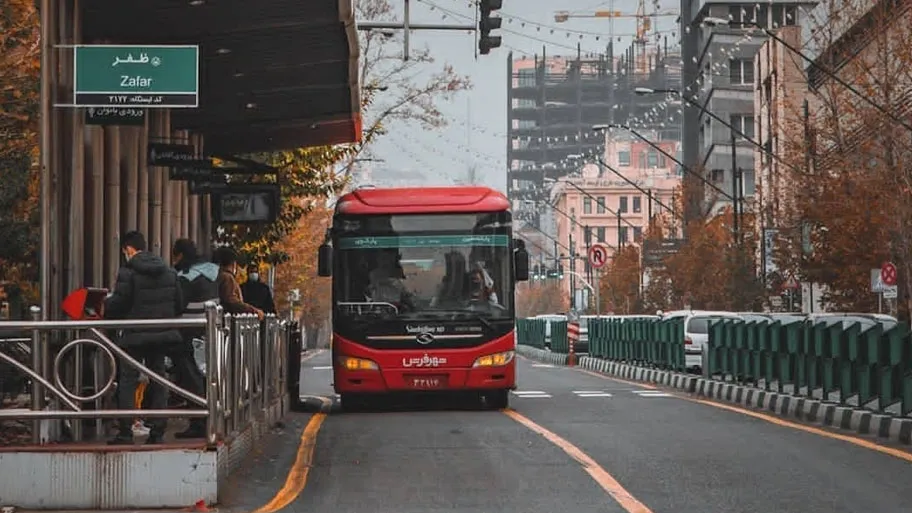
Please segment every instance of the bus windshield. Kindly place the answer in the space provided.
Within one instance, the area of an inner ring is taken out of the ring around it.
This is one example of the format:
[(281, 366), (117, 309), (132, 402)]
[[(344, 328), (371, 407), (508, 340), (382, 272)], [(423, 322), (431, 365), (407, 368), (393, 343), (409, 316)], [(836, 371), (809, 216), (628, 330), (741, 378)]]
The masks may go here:
[(334, 221), (334, 287), (335, 315), (341, 318), (363, 319), (378, 316), (386, 318), (413, 319), (469, 316), (484, 319), (512, 319), (513, 313), (512, 252), (510, 218), (508, 212), (475, 214), (337, 215)]

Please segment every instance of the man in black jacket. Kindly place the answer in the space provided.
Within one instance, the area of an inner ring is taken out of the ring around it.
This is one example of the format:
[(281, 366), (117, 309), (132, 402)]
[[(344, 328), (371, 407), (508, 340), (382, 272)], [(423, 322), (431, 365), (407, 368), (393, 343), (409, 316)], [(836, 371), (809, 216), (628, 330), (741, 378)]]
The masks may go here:
[[(175, 242), (172, 252), (172, 260), (178, 273), (183, 299), (182, 310), (184, 318), (205, 318), (205, 303), (211, 301), (219, 304), (219, 294), (217, 282), (219, 266), (213, 263), (203, 261), (199, 256), (195, 243), (188, 239), (180, 239)], [(206, 396), (206, 380), (194, 355), (193, 339), (205, 337), (205, 329), (187, 329), (181, 331), (185, 341), (168, 349), (167, 355), (173, 362), (174, 370), (178, 377), (178, 385), (194, 394)], [(190, 421), (189, 429), (175, 434), (175, 438), (203, 438), (206, 434), (206, 421), (202, 418), (195, 418)]]
[[(183, 301), (177, 275), (160, 257), (146, 251), (145, 237), (137, 231), (130, 231), (121, 238), (121, 247), (127, 262), (119, 269), (114, 289), (105, 301), (104, 312), (105, 319), (167, 319), (180, 317)], [(183, 341), (178, 329), (125, 329), (117, 342), (131, 357), (141, 362), (153, 372), (160, 376), (164, 375), (165, 347)], [(135, 395), (140, 372), (126, 362), (118, 362), (117, 408), (124, 410), (134, 410)], [(167, 393), (164, 387), (150, 380), (146, 403), (150, 409), (165, 409), (167, 405)], [(118, 422), (118, 434), (108, 443), (117, 444), (133, 444), (132, 419), (122, 417)], [(152, 419), (147, 443), (153, 444), (162, 442), (167, 419)]]
[(250, 265), (247, 271), (247, 280), (241, 287), (242, 294), (244, 299), (248, 304), (252, 305), (261, 310), (266, 314), (275, 314), (276, 310), (272, 292), (269, 286), (260, 279), (259, 271), (257, 265)]

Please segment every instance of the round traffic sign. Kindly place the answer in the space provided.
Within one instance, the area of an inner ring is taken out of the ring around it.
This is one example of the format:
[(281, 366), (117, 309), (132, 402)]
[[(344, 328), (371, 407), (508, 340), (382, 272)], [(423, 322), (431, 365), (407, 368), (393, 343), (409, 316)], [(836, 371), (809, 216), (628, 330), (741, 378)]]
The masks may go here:
[(885, 262), (881, 268), (881, 279), (884, 284), (888, 286), (896, 285), (897, 279), (897, 270), (895, 265), (891, 262)]
[(597, 244), (590, 247), (588, 251), (588, 259), (591, 266), (597, 269), (605, 266), (608, 262), (608, 258), (609, 254), (606, 246)]

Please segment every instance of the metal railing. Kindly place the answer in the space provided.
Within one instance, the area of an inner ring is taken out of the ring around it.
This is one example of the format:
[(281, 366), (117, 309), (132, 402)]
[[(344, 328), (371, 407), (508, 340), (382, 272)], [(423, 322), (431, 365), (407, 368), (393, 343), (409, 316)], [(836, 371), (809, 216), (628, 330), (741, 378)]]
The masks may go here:
[[(287, 324), (271, 315), (261, 322), (253, 315), (225, 315), (216, 303), (207, 303), (205, 318), (185, 318), (150, 320), (41, 321), (38, 308), (31, 309), (33, 321), (0, 322), (0, 331), (22, 331), (30, 333), (30, 362), (11, 356), (5, 342), (22, 344), (23, 338), (0, 339), (0, 360), (19, 371), (30, 380), (31, 409), (0, 409), (0, 420), (32, 420), (32, 443), (40, 444), (56, 441), (66, 429), (74, 442), (84, 440), (82, 419), (94, 420), (95, 439), (105, 437), (104, 419), (123, 418), (207, 418), (207, 442), (212, 445), (227, 435), (242, 430), (286, 394)], [(206, 359), (206, 396), (202, 397), (173, 383), (165, 376), (159, 375), (131, 356), (115, 342), (117, 331), (135, 329), (178, 329), (204, 332)], [(188, 409), (140, 409), (122, 410), (114, 407), (110, 397), (116, 383), (118, 364), (132, 367), (169, 391), (187, 400)]]

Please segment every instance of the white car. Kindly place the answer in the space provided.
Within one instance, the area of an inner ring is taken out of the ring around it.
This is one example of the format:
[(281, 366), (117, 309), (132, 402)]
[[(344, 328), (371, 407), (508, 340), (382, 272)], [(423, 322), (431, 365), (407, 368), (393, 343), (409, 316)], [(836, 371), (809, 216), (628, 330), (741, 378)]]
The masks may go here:
[(545, 334), (545, 347), (550, 349), (551, 345), (551, 322), (556, 321), (567, 321), (568, 319), (566, 315), (562, 314), (540, 314), (535, 317), (535, 319), (543, 319), (547, 321), (546, 325)]
[(703, 355), (711, 326), (714, 322), (727, 319), (742, 320), (740, 315), (732, 312), (714, 311), (692, 311), (685, 318), (684, 329), (685, 369), (703, 370)]

